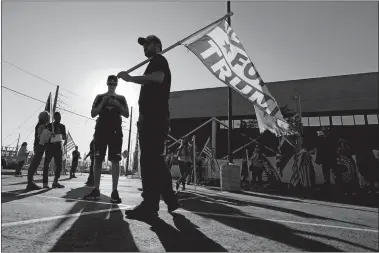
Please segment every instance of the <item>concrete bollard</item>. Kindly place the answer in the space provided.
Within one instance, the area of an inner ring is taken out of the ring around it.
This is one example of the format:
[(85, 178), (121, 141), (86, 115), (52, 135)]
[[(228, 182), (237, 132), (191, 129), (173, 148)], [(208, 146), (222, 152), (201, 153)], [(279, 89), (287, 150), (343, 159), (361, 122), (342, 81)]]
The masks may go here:
[(236, 192), (241, 191), (241, 186), (240, 171), (241, 169), (239, 165), (233, 164), (226, 164), (221, 166), (220, 175), (220, 181), (221, 191)]

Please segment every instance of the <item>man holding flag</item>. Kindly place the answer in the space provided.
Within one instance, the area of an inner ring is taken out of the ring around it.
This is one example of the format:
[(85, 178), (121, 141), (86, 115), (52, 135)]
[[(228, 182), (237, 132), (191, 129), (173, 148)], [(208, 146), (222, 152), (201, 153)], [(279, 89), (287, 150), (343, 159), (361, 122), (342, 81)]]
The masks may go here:
[(127, 82), (133, 82), (141, 85), (139, 101), (139, 114), (138, 127), (141, 153), (140, 161), (143, 193), (142, 192), (143, 202), (132, 210), (126, 211), (126, 215), (130, 218), (144, 218), (158, 215), (160, 196), (161, 194), (167, 206), (170, 213), (178, 208), (179, 204), (172, 188), (172, 181), (171, 174), (166, 165), (164, 157), (165, 142), (169, 129), (169, 97), (171, 85), (171, 72), (166, 58), (159, 54), (162, 50), (162, 43), (158, 37), (152, 35), (145, 38), (139, 38), (138, 42), (144, 49), (145, 56), (149, 58), (153, 57), (148, 66), (143, 76), (131, 76), (126, 72), (120, 72), (117, 76)]

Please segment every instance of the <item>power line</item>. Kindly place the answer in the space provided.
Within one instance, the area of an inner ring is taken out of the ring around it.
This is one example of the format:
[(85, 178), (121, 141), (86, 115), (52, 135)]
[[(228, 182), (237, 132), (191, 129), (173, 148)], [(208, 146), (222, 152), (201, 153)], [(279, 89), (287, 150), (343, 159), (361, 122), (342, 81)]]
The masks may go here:
[(4, 141), (12, 134), (16, 131), (15, 130), (19, 129), (20, 128), (32, 117), (45, 105), (43, 105), (36, 110), (38, 111), (36, 111), (27, 119), (19, 126), (12, 132), (2, 141)]
[[(41, 77), (26, 70), (8, 61), (4, 60), (1, 60), (6, 63), (7, 63), (16, 68), (30, 75), (47, 83), (54, 86), (59, 86)], [(59, 87), (63, 90), (67, 91), (67, 92), (77, 96), (81, 96), (79, 95), (74, 93), (62, 87)]]
[(1, 87), (11, 91), (18, 94), (22, 95), (29, 98), (40, 102), (45, 104), (46, 102), (33, 97), (27, 95), (14, 90), (4, 86), (1, 86)]
[(45, 105), (43, 105), (37, 109), (30, 117), (26, 120), (17, 128), (15, 129), (18, 129), (22, 126), (32, 117)]
[[(11, 91), (13, 92), (29, 98), (35, 100), (44, 104), (47, 103), (43, 101), (36, 98), (32, 97), (20, 92), (14, 90), (4, 86), (1, 86), (1, 87)], [(93, 121), (97, 121), (95, 119), (91, 118), (88, 117), (71, 111), (65, 109), (57, 106), (57, 109), (59, 109), (66, 112), (82, 117)], [(122, 129), (130, 131), (128, 130), (130, 129), (124, 129), (124, 128)], [(137, 133), (133, 132), (131, 133), (135, 134)]]

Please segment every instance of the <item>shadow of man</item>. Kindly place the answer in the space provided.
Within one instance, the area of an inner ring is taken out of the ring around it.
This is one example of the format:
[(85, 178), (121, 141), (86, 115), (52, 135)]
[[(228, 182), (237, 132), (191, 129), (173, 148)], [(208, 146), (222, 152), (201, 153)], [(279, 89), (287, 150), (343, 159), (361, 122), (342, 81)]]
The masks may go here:
[(192, 223), (187, 219), (183, 216), (179, 214), (172, 214), (174, 218), (174, 222), (177, 229), (167, 223), (158, 217), (148, 219), (144, 220), (138, 220), (146, 223), (151, 226), (151, 230), (156, 233), (162, 245), (167, 252), (226, 252), (228, 251), (219, 244), (207, 237), (197, 229), (196, 230), (197, 226)]
[[(50, 251), (55, 252), (69, 251), (73, 252), (92, 251), (100, 252), (130, 251), (134, 252), (139, 251), (129, 228), (129, 224), (125, 221), (123, 213), (117, 205), (111, 205), (109, 196), (101, 195), (101, 201), (108, 201), (110, 204), (87, 201), (76, 201), (75, 199), (81, 198), (92, 189), (85, 187), (75, 189), (71, 189), (63, 198), (67, 198), (66, 202), (71, 202), (75, 203), (71, 209), (66, 214), (82, 213), (73, 224), (57, 241)], [(50, 231), (49, 233), (62, 229), (62, 225), (70, 218), (65, 218), (60, 220)]]
[[(302, 236), (303, 231), (272, 221), (257, 217), (248, 215), (242, 212), (238, 209), (215, 202), (204, 201), (196, 199), (186, 201), (182, 201), (181, 205), (183, 209), (190, 211), (205, 218), (211, 219), (227, 226), (262, 238), (266, 238), (297, 249), (307, 251), (325, 251), (340, 252), (342, 250), (326, 243), (306, 237), (309, 235), (306, 233)], [(333, 237), (336, 241), (341, 241), (347, 244), (362, 248), (368, 248), (353, 242), (349, 242), (340, 238)], [(233, 216), (247, 217), (241, 223), (241, 219), (237, 219)], [(314, 236), (323, 237), (323, 234), (316, 234), (315, 232)], [(215, 213), (220, 215), (212, 215)], [(227, 214), (227, 216), (223, 216), (223, 214)]]

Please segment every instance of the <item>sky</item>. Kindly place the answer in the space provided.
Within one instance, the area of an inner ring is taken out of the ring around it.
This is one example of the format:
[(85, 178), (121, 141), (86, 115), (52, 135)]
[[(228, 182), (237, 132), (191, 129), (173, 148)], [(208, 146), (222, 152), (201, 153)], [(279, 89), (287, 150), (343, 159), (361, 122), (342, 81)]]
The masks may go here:
[[(143, 48), (137, 44), (137, 37), (153, 34), (162, 39), (164, 49), (226, 14), (226, 1), (200, 2), (150, 2), (52, 1), (33, 2), (13, 1), (2, 1), (2, 38), (2, 85), (46, 102), (49, 92), (55, 93), (56, 85), (60, 86), (58, 106), (90, 118), (92, 103), (96, 95), (107, 91), (106, 82), (107, 76), (132, 67), (144, 60)], [(371, 72), (378, 72), (378, 2), (240, 2), (232, 1), (231, 9), (234, 13), (231, 19), (231, 25), (260, 74), (264, 82), (282, 81)], [(44, 108), (42, 103), (1, 89), (1, 144), (15, 146), (20, 133), (20, 142), (27, 141), (31, 151), (34, 138), (34, 129), (38, 114)], [(196, 57), (182, 45), (164, 54), (169, 62), (172, 74), (171, 91), (200, 89), (223, 86)], [(81, 153), (88, 152), (95, 125), (94, 121), (59, 110), (62, 115), (62, 122), (70, 132)], [(132, 147), (134, 147), (137, 129), (139, 85), (120, 81), (116, 92), (125, 96), (129, 105), (133, 107)], [(127, 149), (128, 131), (124, 129), (123, 150)], [(129, 130), (129, 119), (124, 119), (123, 128)], [(142, 75), (144, 66), (130, 74)], [(45, 83), (40, 78), (48, 81), (53, 84)]]

